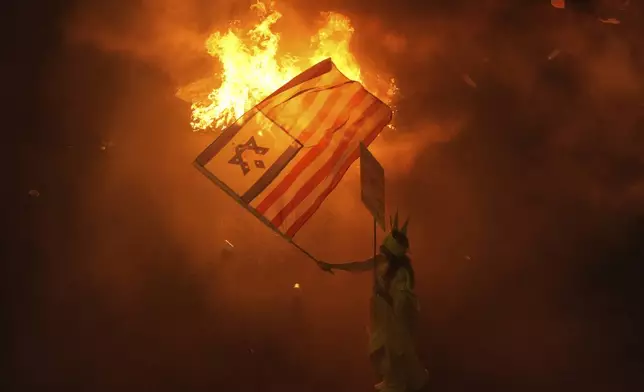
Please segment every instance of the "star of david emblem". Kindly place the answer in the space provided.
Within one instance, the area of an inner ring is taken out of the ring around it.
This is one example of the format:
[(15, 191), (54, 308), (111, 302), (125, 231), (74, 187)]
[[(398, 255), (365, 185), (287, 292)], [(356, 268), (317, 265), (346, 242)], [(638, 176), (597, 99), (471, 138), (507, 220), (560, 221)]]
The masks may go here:
[[(264, 155), (270, 150), (265, 147), (258, 146), (254, 136), (251, 136), (249, 140), (246, 143), (235, 146), (235, 154), (228, 162), (228, 164), (239, 165), (242, 171), (244, 176), (250, 172), (250, 164), (244, 160), (243, 155), (244, 152), (249, 150), (253, 152), (258, 155)], [(253, 161), (254, 166), (259, 169), (265, 169), (265, 165), (264, 161), (260, 159), (257, 159)]]

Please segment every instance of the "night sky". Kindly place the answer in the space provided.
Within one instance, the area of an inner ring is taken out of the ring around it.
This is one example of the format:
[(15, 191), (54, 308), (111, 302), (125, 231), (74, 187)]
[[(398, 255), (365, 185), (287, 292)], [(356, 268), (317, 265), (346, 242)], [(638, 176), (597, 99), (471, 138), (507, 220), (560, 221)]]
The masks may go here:
[[(198, 0), (39, 2), (10, 1), (3, 4), (3, 175), (4, 236), (2, 278), (6, 366), (0, 378), (4, 391), (335, 391), (369, 391), (374, 380), (365, 354), (370, 275), (326, 274), (234, 203), (191, 166), (195, 157), (214, 137), (191, 132), (189, 105), (175, 97), (176, 89), (209, 73), (216, 65), (203, 51), (201, 36), (247, 14), (247, 2)], [(636, 0), (621, 12), (615, 2), (569, 2), (567, 9), (557, 10), (546, 1), (383, 1), (283, 1), (286, 15), (308, 24), (321, 11), (332, 10), (349, 15), (356, 29), (354, 49), (360, 63), (396, 77), (400, 93), (395, 131), (386, 130), (373, 146), (387, 173), (388, 206), (410, 216), (410, 238), (422, 313), (420, 350), (432, 376), (431, 391), (644, 391), (644, 316), (641, 301), (644, 261), (644, 6)], [(371, 249), (370, 218), (360, 203), (355, 169), (296, 238), (313, 253), (333, 263), (368, 257)], [(283, 40), (287, 46), (294, 27), (283, 25)], [(603, 23), (598, 19), (617, 18), (621, 24)], [(466, 73), (477, 87), (464, 81)]]

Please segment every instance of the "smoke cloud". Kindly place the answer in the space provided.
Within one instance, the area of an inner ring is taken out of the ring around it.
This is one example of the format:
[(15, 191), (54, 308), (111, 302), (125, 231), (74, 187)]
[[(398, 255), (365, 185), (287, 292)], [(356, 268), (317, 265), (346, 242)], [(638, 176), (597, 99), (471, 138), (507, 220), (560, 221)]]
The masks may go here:
[[(388, 207), (410, 217), (411, 246), (423, 311), (421, 347), (437, 389), (457, 391), (489, 386), (495, 390), (636, 390), (641, 383), (641, 313), (635, 302), (642, 255), (638, 242), (644, 210), (644, 80), (642, 76), (642, 12), (633, 5), (621, 12), (619, 26), (599, 22), (601, 7), (555, 9), (547, 1), (524, 5), (495, 1), (440, 1), (416, 5), (378, 1), (286, 1), (276, 3), (285, 16), (278, 26), (286, 49), (297, 50), (294, 35), (307, 37), (320, 10), (348, 14), (356, 29), (354, 48), (359, 63), (372, 73), (397, 78), (396, 130), (385, 130), (371, 148), (386, 169)], [(33, 230), (29, 255), (36, 261), (29, 290), (30, 318), (15, 318), (15, 380), (19, 388), (61, 386), (86, 390), (259, 390), (356, 391), (372, 382), (365, 352), (370, 275), (323, 274), (312, 262), (234, 203), (190, 165), (213, 136), (191, 133), (189, 104), (174, 97), (177, 89), (217, 70), (202, 46), (211, 31), (224, 29), (232, 19), (247, 20), (249, 1), (82, 1), (62, 17), (63, 41), (44, 66), (39, 94), (50, 126), (41, 132), (59, 135), (60, 146), (31, 150), (25, 175), (41, 183), (40, 197), (22, 207)], [(358, 172), (355, 166), (296, 240), (318, 258), (337, 262), (369, 257), (372, 251), (372, 221), (360, 202)]]

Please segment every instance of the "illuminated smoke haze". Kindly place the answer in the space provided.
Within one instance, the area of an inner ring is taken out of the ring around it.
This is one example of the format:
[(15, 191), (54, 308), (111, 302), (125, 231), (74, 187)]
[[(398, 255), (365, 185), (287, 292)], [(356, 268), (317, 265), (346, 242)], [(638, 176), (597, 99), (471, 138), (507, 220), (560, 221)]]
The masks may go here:
[[(55, 23), (41, 17), (16, 53), (29, 54), (30, 67), (8, 66), (21, 132), (10, 137), (20, 174), (10, 192), (8, 220), (13, 237), (6, 272), (12, 363), (10, 382), (15, 390), (52, 389), (107, 391), (121, 390), (354, 391), (370, 387), (372, 380), (365, 352), (370, 275), (323, 274), (313, 263), (254, 219), (194, 169), (191, 161), (214, 137), (190, 131), (190, 105), (174, 97), (176, 89), (211, 72), (214, 64), (202, 47), (208, 34), (248, 15), (248, 2), (164, 1), (89, 1), (72, 8), (51, 9)], [(361, 64), (368, 70), (396, 76), (400, 90), (395, 131), (385, 130), (371, 148), (386, 168), (388, 207), (410, 217), (412, 252), (423, 309), (421, 349), (438, 390), (458, 391), (484, 387), (505, 391), (551, 390), (632, 391), (642, 387), (641, 307), (637, 306), (642, 254), (638, 241), (644, 228), (643, 128), (642, 13), (633, 3), (619, 25), (601, 24), (593, 13), (602, 7), (556, 10), (546, 1), (514, 6), (502, 1), (444, 2), (421, 6), (402, 2), (285, 1), (277, 3), (284, 16), (280, 26), (285, 50), (297, 51), (301, 43), (292, 35), (310, 36), (309, 20), (322, 11), (338, 11), (350, 17), (356, 30), (353, 50)], [(314, 254), (335, 263), (369, 256), (372, 248), (371, 222), (359, 199), (358, 171), (354, 168), (296, 239)], [(38, 189), (39, 197), (28, 196), (29, 189)]]

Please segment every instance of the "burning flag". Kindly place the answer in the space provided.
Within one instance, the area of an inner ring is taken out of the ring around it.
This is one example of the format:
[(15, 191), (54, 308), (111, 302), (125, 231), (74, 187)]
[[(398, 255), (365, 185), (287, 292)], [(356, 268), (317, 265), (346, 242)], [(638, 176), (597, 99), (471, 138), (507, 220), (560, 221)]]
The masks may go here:
[(197, 158), (195, 164), (199, 170), (263, 222), (289, 240), (297, 233), (337, 185), (352, 163), (358, 158), (360, 142), (368, 146), (391, 120), (392, 112), (388, 106), (369, 92), (358, 82), (350, 80), (336, 68), (331, 59), (326, 59), (303, 72), (255, 106), (222, 132)]
[[(320, 20), (311, 24), (319, 28), (309, 39), (303, 32), (283, 36), (274, 30), (276, 23), (283, 17), (272, 1), (259, 0), (250, 7), (260, 20), (248, 30), (244, 29), (240, 21), (236, 21), (225, 31), (217, 31), (211, 34), (205, 43), (206, 52), (215, 59), (220, 66), (216, 73), (181, 88), (177, 92), (177, 96), (192, 105), (192, 128), (196, 131), (221, 130), (232, 124), (245, 113), (278, 88), (306, 69), (330, 57), (339, 70), (350, 79), (361, 83), (387, 104), (391, 104), (398, 91), (394, 79), (365, 74), (350, 49), (354, 29), (348, 16), (333, 12), (323, 12)], [(309, 48), (293, 53), (283, 53), (280, 45), (285, 40), (301, 48), (308, 44)]]

